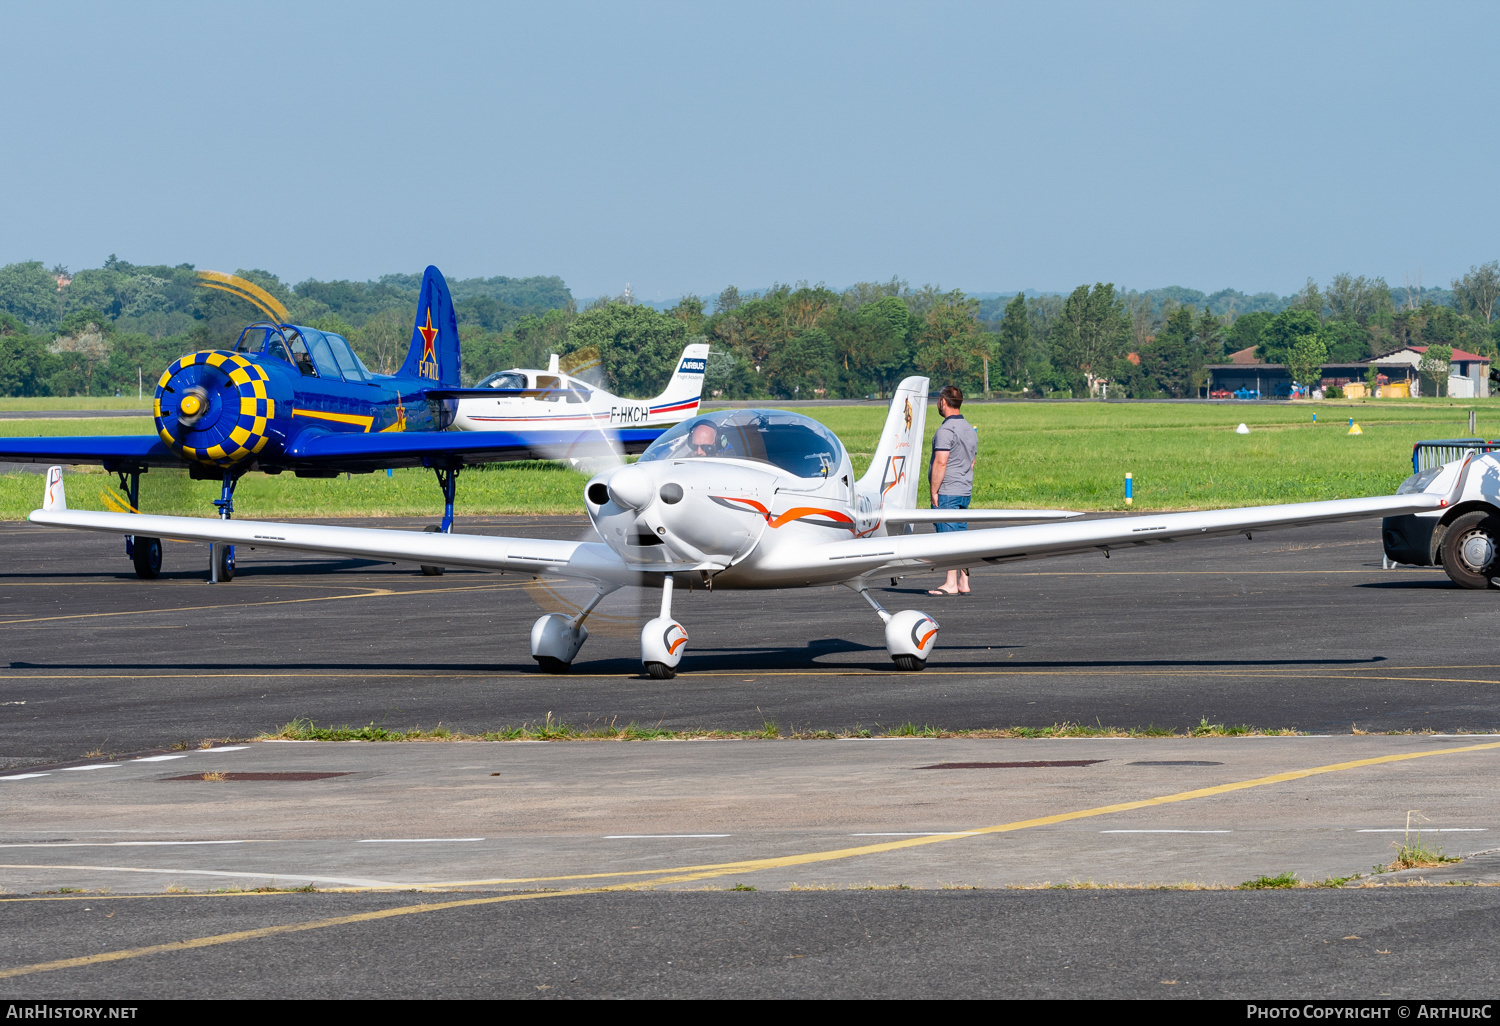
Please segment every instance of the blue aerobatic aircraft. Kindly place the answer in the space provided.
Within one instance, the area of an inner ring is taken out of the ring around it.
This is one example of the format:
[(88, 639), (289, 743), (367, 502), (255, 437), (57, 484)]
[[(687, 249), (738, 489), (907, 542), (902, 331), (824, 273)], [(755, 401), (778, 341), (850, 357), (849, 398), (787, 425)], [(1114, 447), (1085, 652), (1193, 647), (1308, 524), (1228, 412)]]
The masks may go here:
[[(440, 271), (430, 265), (423, 276), (410, 350), (395, 375), (373, 374), (340, 335), (288, 323), (288, 313), (275, 298), (249, 281), (217, 272), (199, 272), (204, 286), (231, 293), (259, 308), (269, 319), (243, 328), (233, 349), (190, 353), (173, 362), (158, 380), (154, 401), (155, 435), (9, 438), (0, 440), (0, 462), (97, 464), (118, 475), (131, 512), (139, 512), (139, 476), (153, 467), (187, 468), (192, 479), (221, 481), (218, 516), (230, 519), (236, 482), (248, 471), (322, 478), (401, 467), (426, 467), (435, 471), (446, 502), (443, 522), (427, 531), (451, 531), (457, 476), (466, 465), (556, 456), (560, 450), (557, 432), (450, 430), (460, 398), (480, 394), (493, 398), (499, 391), (462, 388), (460, 346), (453, 301)], [(611, 428), (607, 439), (594, 424), (584, 424), (571, 441), (579, 452), (604, 446), (638, 453), (659, 435), (664, 427)], [(162, 562), (159, 538), (127, 538), (126, 549), (140, 578), (156, 578)], [(227, 581), (233, 577), (233, 546), (219, 544), (211, 554), (210, 581)]]

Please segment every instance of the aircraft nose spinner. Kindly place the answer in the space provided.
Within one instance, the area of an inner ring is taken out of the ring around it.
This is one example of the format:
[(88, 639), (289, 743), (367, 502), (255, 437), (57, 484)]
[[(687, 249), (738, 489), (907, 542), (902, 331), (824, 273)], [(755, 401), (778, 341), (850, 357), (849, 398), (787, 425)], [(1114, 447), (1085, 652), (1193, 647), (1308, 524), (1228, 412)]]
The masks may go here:
[(610, 499), (622, 509), (643, 510), (652, 502), (654, 491), (653, 476), (647, 468), (636, 465), (621, 466), (607, 479), (606, 486)]
[(279, 433), (272, 428), (278, 418), (275, 385), (256, 362), (236, 352), (208, 351), (186, 355), (169, 366), (158, 383), (153, 411), (159, 438), (183, 458), (227, 468), (247, 462), (253, 457), (279, 451)]

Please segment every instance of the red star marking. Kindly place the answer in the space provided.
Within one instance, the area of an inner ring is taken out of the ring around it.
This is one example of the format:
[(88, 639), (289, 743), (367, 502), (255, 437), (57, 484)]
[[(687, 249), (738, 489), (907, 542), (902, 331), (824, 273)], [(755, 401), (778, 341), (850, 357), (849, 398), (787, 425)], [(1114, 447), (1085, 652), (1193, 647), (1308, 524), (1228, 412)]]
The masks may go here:
[(427, 322), (425, 326), (418, 325), (417, 329), (422, 335), (424, 340), (423, 361), (435, 361), (434, 348), (435, 337), (439, 334), (439, 330), (433, 327), (430, 307), (427, 313)]

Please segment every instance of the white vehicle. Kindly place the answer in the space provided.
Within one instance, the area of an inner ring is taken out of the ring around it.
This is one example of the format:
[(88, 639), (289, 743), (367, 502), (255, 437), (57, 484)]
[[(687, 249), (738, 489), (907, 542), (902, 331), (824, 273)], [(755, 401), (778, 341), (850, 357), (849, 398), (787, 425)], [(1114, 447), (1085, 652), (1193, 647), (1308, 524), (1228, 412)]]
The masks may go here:
[(1440, 565), (1455, 584), (1469, 589), (1487, 589), (1500, 573), (1500, 453), (1488, 452), (1477, 456), (1472, 449), (1467, 457), (1415, 473), (1398, 488), (1398, 494), (1452, 493), (1452, 500), (1443, 508), (1385, 518), (1382, 533), (1385, 556), (1395, 563), (1424, 566)]
[(934, 649), (940, 625), (922, 610), (885, 611), (867, 589), (872, 581), (924, 572), (1115, 549), (1316, 523), (1438, 510), (1463, 489), (1467, 465), (1454, 469), (1455, 486), (1390, 496), (1210, 511), (1110, 518), (941, 533), (910, 533), (913, 524), (963, 520), (978, 524), (1077, 517), (1061, 510), (917, 510), (928, 379), (910, 376), (897, 388), (870, 469), (857, 480), (840, 439), (820, 423), (795, 413), (766, 409), (729, 410), (698, 416), (663, 434), (634, 464), (617, 466), (589, 480), (583, 498), (600, 541), (589, 542), (189, 518), (67, 510), (58, 467), (49, 471), (45, 507), (30, 514), (32, 522), (95, 531), (221, 542), (580, 579), (593, 583), (596, 595), (575, 614), (550, 613), (535, 621), (530, 636), (531, 654), (546, 672), (566, 672), (589, 635), (583, 621), (605, 596), (626, 585), (661, 588), (661, 611), (641, 631), (641, 659), (654, 678), (673, 677), (689, 636), (672, 612), (673, 585), (700, 581), (706, 589), (764, 589), (844, 584), (867, 602), (884, 623), (886, 648), (899, 669), (922, 670)]
[(694, 414), (699, 406), (709, 350), (708, 344), (697, 343), (686, 346), (663, 393), (651, 400), (621, 398), (560, 369), (559, 355), (552, 353), (547, 371), (518, 368), (498, 372), (481, 380), (474, 388), (442, 391), (443, 396), (457, 401), (453, 426), (461, 430), (525, 432), (533, 449), (554, 450), (553, 458), (562, 458), (598, 439), (601, 428), (627, 453), (640, 453), (667, 428)]

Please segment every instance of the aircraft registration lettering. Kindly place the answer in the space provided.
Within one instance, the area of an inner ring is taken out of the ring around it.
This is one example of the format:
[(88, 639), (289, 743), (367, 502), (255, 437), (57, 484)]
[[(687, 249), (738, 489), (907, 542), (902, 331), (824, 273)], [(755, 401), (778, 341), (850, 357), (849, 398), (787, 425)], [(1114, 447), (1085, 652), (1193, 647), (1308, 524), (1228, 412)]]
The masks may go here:
[(642, 423), (649, 419), (649, 412), (647, 407), (643, 405), (632, 405), (630, 406), (611, 406), (610, 411), (610, 423)]

